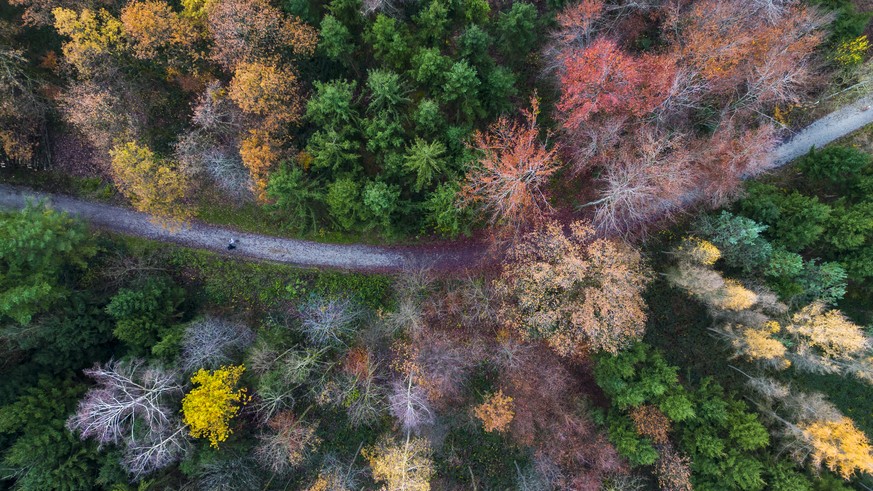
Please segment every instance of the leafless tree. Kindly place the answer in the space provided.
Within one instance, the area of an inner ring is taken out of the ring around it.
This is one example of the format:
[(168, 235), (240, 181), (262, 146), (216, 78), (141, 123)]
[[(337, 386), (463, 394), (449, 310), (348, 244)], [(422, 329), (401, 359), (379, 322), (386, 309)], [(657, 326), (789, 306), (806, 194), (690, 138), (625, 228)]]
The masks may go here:
[(392, 415), (398, 420), (405, 431), (420, 431), (421, 427), (434, 422), (434, 415), (430, 407), (426, 391), (420, 386), (414, 383), (414, 376), (410, 374), (403, 379), (395, 380), (392, 384), (392, 393), (389, 398), (389, 408)]
[(207, 316), (188, 325), (183, 338), (180, 359), (181, 368), (187, 372), (192, 372), (202, 368), (214, 369), (233, 362), (236, 356), (242, 353), (254, 340), (254, 334), (247, 326), (216, 317)]
[(313, 295), (300, 309), (301, 329), (309, 342), (317, 346), (327, 346), (344, 345), (347, 339), (355, 330), (354, 322), (359, 319), (362, 313), (359, 307), (351, 300), (347, 298), (328, 299), (323, 297)]
[(254, 454), (259, 463), (267, 469), (277, 474), (284, 474), (288, 472), (294, 467), (301, 464), (320, 443), (320, 439), (316, 435), (316, 429), (317, 425), (308, 423), (296, 417), (290, 411), (282, 411), (267, 421), (268, 430), (258, 436), (259, 443), (254, 450)]
[(243, 127), (243, 116), (241, 111), (235, 103), (227, 97), (225, 88), (217, 81), (212, 81), (206, 88), (193, 107), (192, 123), (198, 127), (220, 137), (229, 138), (235, 137)]
[(263, 481), (261, 473), (257, 472), (258, 466), (250, 456), (234, 452), (220, 454), (217, 458), (208, 460), (200, 466), (200, 472), (196, 482), (196, 488), (205, 491), (232, 491), (262, 489)]
[(584, 206), (596, 205), (594, 222), (598, 229), (627, 234), (654, 220), (667, 218), (681, 208), (681, 200), (691, 183), (689, 169), (690, 159), (680, 135), (668, 135), (643, 126), (634, 138), (622, 147), (613, 161), (605, 165), (602, 177), (601, 198)]
[(97, 386), (88, 391), (75, 413), (67, 422), (67, 427), (72, 431), (80, 434), (83, 439), (94, 438), (100, 446), (113, 444), (125, 447), (123, 463), (129, 472), (137, 477), (159, 469), (179, 459), (185, 451), (188, 441), (176, 411), (170, 404), (182, 395), (183, 389), (177, 372), (147, 365), (141, 359), (127, 362), (111, 361), (104, 366), (98, 365), (83, 372), (96, 381)]
[(324, 350), (305, 349), (294, 347), (280, 351), (263, 342), (255, 346), (249, 354), (249, 363), (253, 371), (259, 374), (259, 381), (254, 393), (253, 407), (262, 421), (267, 421), (280, 412), (293, 407), (297, 393), (306, 384), (320, 385), (320, 381), (330, 369), (330, 365), (321, 360)]

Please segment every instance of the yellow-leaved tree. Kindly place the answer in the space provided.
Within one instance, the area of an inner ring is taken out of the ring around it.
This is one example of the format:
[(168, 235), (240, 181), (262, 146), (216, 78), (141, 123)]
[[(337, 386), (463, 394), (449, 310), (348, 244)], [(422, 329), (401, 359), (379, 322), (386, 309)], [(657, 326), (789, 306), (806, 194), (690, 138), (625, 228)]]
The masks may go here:
[(873, 472), (873, 451), (866, 436), (854, 424), (850, 418), (844, 417), (835, 421), (817, 421), (801, 426), (805, 438), (808, 442), (812, 449), (811, 460), (814, 466), (825, 465), (829, 469), (847, 479), (853, 476), (856, 472), (867, 473)]
[(236, 388), (240, 378), (245, 370), (243, 365), (233, 365), (222, 367), (213, 371), (202, 369), (196, 372), (190, 380), (197, 386), (184, 396), (182, 403), (183, 421), (189, 428), (190, 434), (197, 438), (208, 438), (212, 447), (217, 448), (219, 443), (225, 441), (232, 432), (230, 422), (238, 413), (241, 406), (247, 403), (249, 399), (244, 388)]
[(386, 438), (376, 445), (363, 451), (363, 455), (369, 462), (374, 480), (383, 483), (381, 490), (386, 491), (430, 491), (430, 481), (434, 474), (433, 463), (430, 456), (431, 449), (428, 442), (425, 438), (411, 438), (408, 433), (405, 442), (400, 444)]
[(84, 9), (79, 13), (70, 9), (59, 7), (52, 11), (55, 18), (54, 27), (60, 35), (68, 37), (69, 41), (65, 42), (62, 48), (65, 59), (79, 70), (82, 74), (89, 74), (105, 65), (105, 56), (113, 53), (120, 49), (123, 42), (121, 22), (104, 9), (95, 12), (89, 9)]
[(502, 432), (506, 430), (514, 417), (513, 405), (513, 401), (512, 397), (506, 396), (499, 390), (495, 393), (488, 395), (482, 403), (474, 408), (474, 413), (478, 419), (482, 421), (485, 432), (497, 431)]
[(797, 369), (812, 372), (849, 374), (869, 383), (873, 383), (873, 357), (870, 352), (873, 342), (863, 331), (861, 327), (853, 323), (838, 310), (828, 310), (822, 302), (816, 302), (801, 309), (792, 316), (791, 321), (784, 328), (785, 335), (790, 336), (793, 346), (791, 355), (793, 364)]
[(189, 188), (189, 178), (171, 162), (159, 158), (148, 148), (133, 141), (117, 145), (110, 151), (112, 176), (116, 185), (123, 194), (130, 199), (137, 210), (152, 214), (164, 225), (170, 225), (190, 218), (191, 211), (184, 201)]

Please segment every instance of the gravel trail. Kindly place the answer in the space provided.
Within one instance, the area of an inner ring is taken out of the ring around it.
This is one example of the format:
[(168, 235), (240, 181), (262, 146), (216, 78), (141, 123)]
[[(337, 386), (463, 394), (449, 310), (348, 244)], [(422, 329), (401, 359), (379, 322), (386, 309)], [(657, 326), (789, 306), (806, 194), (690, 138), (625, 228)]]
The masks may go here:
[[(14, 209), (23, 208), (28, 199), (45, 199), (55, 208), (78, 216), (105, 230), (212, 251), (228, 256), (275, 261), (306, 267), (330, 268), (354, 271), (390, 273), (428, 268), (445, 271), (453, 271), (475, 266), (485, 257), (485, 246), (473, 243), (454, 243), (390, 247), (354, 244), (349, 245), (331, 244), (239, 232), (231, 229), (195, 222), (180, 230), (171, 231), (153, 223), (147, 215), (127, 208), (92, 202), (60, 195), (44, 193), (0, 183), (0, 207)], [(806, 153), (814, 146), (821, 147), (868, 124), (873, 123), (873, 94), (821, 118), (776, 148), (772, 168), (777, 168)], [(229, 252), (226, 247), (230, 238), (236, 238), (237, 249)]]
[(775, 149), (773, 163), (773, 168), (781, 167), (796, 158), (808, 153), (813, 146), (820, 148), (831, 142), (840, 138), (873, 122), (873, 94), (862, 98), (823, 117), (797, 133), (790, 139)]
[[(23, 208), (28, 200), (46, 199), (53, 208), (79, 216), (99, 228), (128, 235), (133, 235), (157, 241), (170, 242), (193, 248), (206, 249), (228, 256), (268, 260), (303, 266), (369, 272), (396, 272), (426, 268), (442, 270), (456, 270), (475, 265), (484, 253), (476, 245), (458, 244), (386, 247), (354, 244), (348, 245), (322, 243), (246, 233), (198, 222), (191, 223), (188, 227), (172, 231), (152, 222), (148, 215), (122, 207), (86, 201), (61, 195), (38, 192), (23, 188), (0, 184), (0, 207), (12, 209)], [(226, 247), (231, 238), (235, 238), (237, 248), (230, 252)]]

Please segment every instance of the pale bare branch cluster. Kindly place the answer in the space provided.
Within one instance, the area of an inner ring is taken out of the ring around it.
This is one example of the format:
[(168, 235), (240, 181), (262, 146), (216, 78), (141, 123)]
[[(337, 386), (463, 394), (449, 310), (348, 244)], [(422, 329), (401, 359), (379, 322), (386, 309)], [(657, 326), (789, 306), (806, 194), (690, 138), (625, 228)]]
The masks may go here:
[(349, 336), (355, 332), (355, 323), (363, 313), (359, 306), (349, 298), (340, 298), (330, 299), (319, 296), (312, 296), (299, 310), (301, 321), (301, 330), (309, 342), (316, 346), (328, 346), (345, 345)]
[(182, 348), (180, 356), (180, 367), (187, 372), (192, 372), (201, 368), (214, 369), (232, 363), (254, 340), (254, 334), (247, 326), (216, 317), (207, 316), (188, 325), (182, 340)]
[(417, 432), (434, 421), (434, 415), (425, 389), (419, 385), (415, 384), (413, 375), (409, 373), (405, 379), (395, 380), (392, 384), (392, 391), (389, 397), (389, 408), (391, 413), (400, 423), (405, 432), (413, 431)]
[(183, 386), (179, 380), (179, 373), (161, 368), (146, 365), (141, 359), (125, 362), (114, 361), (85, 370), (85, 374), (94, 379), (97, 385), (88, 392), (80, 403), (76, 412), (67, 422), (67, 427), (72, 431), (80, 434), (82, 438), (93, 438), (101, 446), (110, 444), (122, 446), (124, 450), (123, 465), (136, 478), (165, 467), (181, 458), (188, 445), (188, 439), (173, 403), (182, 396)]

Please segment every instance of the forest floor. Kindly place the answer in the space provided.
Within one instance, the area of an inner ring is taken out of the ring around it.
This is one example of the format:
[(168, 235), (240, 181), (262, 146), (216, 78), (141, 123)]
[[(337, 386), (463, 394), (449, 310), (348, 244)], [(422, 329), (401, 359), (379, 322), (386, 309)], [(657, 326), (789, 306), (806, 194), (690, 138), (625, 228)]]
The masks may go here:
[[(26, 188), (0, 184), (0, 207), (15, 209), (23, 208), (29, 200), (46, 200), (55, 208), (81, 217), (99, 228), (114, 232), (160, 241), (171, 242), (194, 248), (211, 250), (225, 255), (287, 263), (301, 266), (387, 273), (428, 269), (446, 272), (474, 267), (487, 258), (487, 249), (483, 244), (469, 241), (409, 246), (378, 246), (358, 244), (331, 244), (241, 232), (227, 228), (196, 222), (172, 229), (158, 224), (149, 215), (118, 206), (103, 204), (56, 194), (38, 192)], [(823, 117), (797, 133), (774, 150), (773, 170), (810, 151), (811, 146), (822, 147), (873, 122), (873, 95), (869, 95)], [(236, 250), (227, 250), (227, 244), (231, 238), (236, 240)]]

